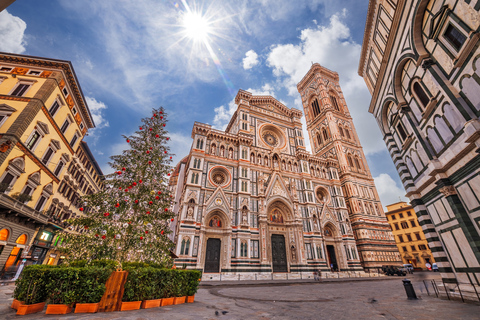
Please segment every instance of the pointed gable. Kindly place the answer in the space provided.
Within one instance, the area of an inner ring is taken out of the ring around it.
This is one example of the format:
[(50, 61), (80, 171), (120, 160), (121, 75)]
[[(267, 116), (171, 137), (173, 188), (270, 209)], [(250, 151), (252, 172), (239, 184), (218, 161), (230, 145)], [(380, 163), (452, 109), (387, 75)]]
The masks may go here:
[(230, 206), (227, 198), (221, 187), (218, 187), (206, 203), (207, 213), (213, 210), (220, 210), (226, 213), (227, 214), (229, 214), (230, 210)]
[(284, 198), (290, 202), (293, 202), (289, 190), (288, 190), (282, 177), (278, 173), (274, 173), (267, 188), (266, 195), (267, 199), (274, 196), (279, 196)]

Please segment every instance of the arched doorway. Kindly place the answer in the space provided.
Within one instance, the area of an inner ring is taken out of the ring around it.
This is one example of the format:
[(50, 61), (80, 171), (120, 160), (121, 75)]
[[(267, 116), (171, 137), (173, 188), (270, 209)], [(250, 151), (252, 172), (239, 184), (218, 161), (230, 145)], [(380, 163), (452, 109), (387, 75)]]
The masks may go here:
[[(209, 237), (207, 240), (205, 254), (204, 273), (220, 273), (221, 252), (221, 248), (222, 242), (220, 237)], [(219, 213), (215, 213), (210, 216), (206, 222), (206, 227), (213, 231), (221, 229), (225, 227), (225, 223), (221, 217)]]
[(282, 201), (275, 201), (269, 206), (268, 215), (268, 222), (270, 238), (272, 271), (275, 272), (288, 272), (288, 261), (286, 241), (289, 226), (287, 224), (289, 209)]
[(334, 237), (334, 229), (329, 225), (328, 225), (324, 227), (323, 234), (325, 242), (328, 269), (329, 267), (332, 272), (336, 271), (339, 271), (339, 261), (336, 253)]

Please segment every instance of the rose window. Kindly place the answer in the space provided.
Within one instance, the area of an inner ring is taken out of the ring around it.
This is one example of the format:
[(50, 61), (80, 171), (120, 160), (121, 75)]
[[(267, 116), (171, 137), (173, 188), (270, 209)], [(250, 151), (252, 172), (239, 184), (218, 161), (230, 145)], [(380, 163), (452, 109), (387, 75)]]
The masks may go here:
[(216, 167), (211, 171), (210, 176), (211, 183), (217, 186), (224, 186), (228, 184), (229, 180), (229, 175), (227, 171), (224, 168), (220, 167)]

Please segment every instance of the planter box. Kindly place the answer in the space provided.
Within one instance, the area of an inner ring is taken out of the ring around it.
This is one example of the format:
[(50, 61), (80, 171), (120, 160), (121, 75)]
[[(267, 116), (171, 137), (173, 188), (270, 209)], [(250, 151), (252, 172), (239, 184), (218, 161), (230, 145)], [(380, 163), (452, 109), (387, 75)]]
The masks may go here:
[(173, 305), (174, 299), (173, 297), (169, 298), (163, 298), (161, 302), (161, 306), (164, 306)]
[(18, 306), (17, 313), (15, 314), (20, 315), (25, 315), (38, 312), (43, 311), (43, 310), (45, 306), (45, 302), (40, 303), (28, 305), (24, 304)]
[(155, 299), (151, 300), (144, 300), (142, 303), (141, 308), (143, 309), (159, 307), (161, 303), (162, 299)]
[(184, 296), (182, 297), (175, 297), (174, 299), (174, 303), (175, 305), (180, 304), (181, 304), (185, 303), (186, 297)]
[(72, 312), (72, 306), (61, 304), (49, 304), (48, 306), (47, 304), (46, 314), (67, 314)]
[(139, 310), (141, 306), (142, 302), (143, 301), (135, 301), (131, 302), (122, 302), (121, 307), (121, 311)]
[(75, 309), (75, 313), (94, 313), (98, 312), (99, 304), (100, 303), (77, 303)]
[(19, 301), (16, 299), (14, 299), (12, 303), (11, 308), (16, 310), (19, 308), (17, 307), (24, 304), (24, 302), (23, 301)]
[(191, 295), (193, 296), (187, 296), (186, 303), (193, 303), (194, 301), (195, 295)]

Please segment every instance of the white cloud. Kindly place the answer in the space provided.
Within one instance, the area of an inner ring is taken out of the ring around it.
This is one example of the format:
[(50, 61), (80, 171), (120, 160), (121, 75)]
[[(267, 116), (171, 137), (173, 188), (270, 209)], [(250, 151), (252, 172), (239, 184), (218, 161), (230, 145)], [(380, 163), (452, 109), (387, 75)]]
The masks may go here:
[[(232, 99), (227, 105), (223, 105), (214, 109), (215, 114), (213, 122), (213, 127), (220, 130), (225, 130), (225, 129), (236, 110), (237, 106), (234, 101), (236, 99)], [(262, 89), (254, 89), (250, 88), (244, 91), (252, 93), (252, 95), (265, 95), (275, 97), (275, 93), (274, 88), (272, 84), (267, 83), (262, 86)]]
[(258, 55), (254, 50), (250, 50), (246, 52), (245, 56), (246, 56), (243, 60), (243, 67), (245, 70), (250, 69), (255, 66), (259, 64)]
[(15, 53), (22, 53), (26, 50), (25, 47), (26, 43), (24, 37), (24, 33), (27, 26), (25, 22), (20, 17), (14, 16), (7, 12), (7, 10), (3, 10), (0, 14), (0, 51)]
[(392, 204), (401, 201), (410, 202), (405, 196), (405, 191), (402, 186), (398, 186), (391, 176), (385, 173), (383, 173), (378, 176), (374, 178), (375, 183), (377, 191), (379, 195), (381, 202), (384, 206)]
[(373, 154), (384, 150), (385, 148), (373, 116), (367, 112), (371, 97), (361, 77), (357, 75), (358, 63), (361, 49), (361, 45), (351, 40), (349, 27), (342, 21), (346, 16), (346, 9), (340, 13), (332, 16), (328, 25), (305, 29), (301, 31), (299, 44), (282, 44), (271, 46), (267, 59), (267, 65), (271, 67), (274, 75), (286, 89), (289, 95), (295, 98), (295, 105), (302, 106), (296, 86), (308, 71), (313, 63), (318, 62), (323, 66), (339, 73), (341, 87), (349, 109), (356, 125), (358, 133), (366, 154)]
[(103, 102), (99, 101), (92, 97), (86, 97), (86, 102), (89, 108), (92, 115), (92, 117), (97, 129), (100, 129), (105, 127), (109, 127), (109, 122), (104, 119), (103, 114), (103, 110), (107, 109), (107, 107)]

